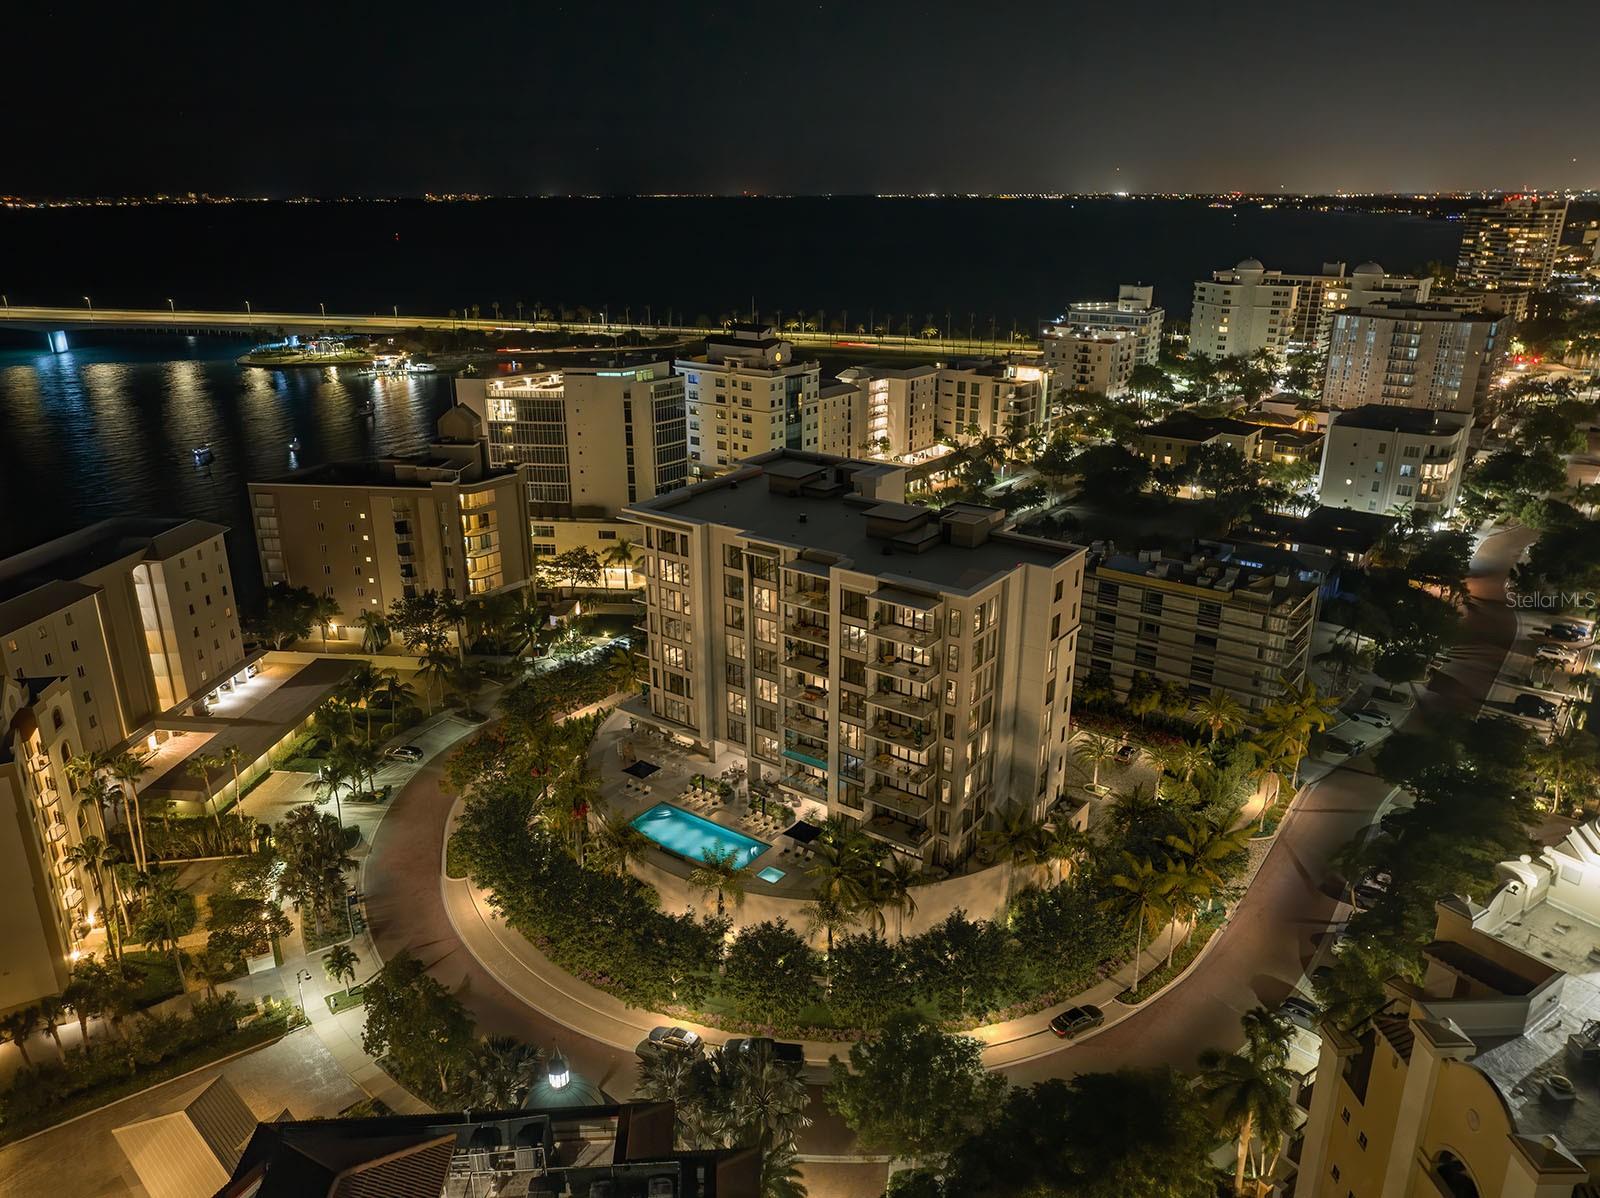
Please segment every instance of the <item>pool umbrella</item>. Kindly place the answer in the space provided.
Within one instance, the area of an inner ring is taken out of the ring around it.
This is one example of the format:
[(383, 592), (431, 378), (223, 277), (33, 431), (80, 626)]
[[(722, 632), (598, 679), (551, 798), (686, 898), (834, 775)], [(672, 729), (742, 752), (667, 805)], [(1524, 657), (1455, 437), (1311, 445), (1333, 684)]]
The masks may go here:
[(783, 834), (800, 844), (808, 844), (816, 840), (823, 830), (811, 823), (802, 820), (795, 823), (786, 830)]
[(624, 768), (623, 772), (627, 773), (641, 780), (650, 776), (661, 768), (653, 763), (641, 759)]

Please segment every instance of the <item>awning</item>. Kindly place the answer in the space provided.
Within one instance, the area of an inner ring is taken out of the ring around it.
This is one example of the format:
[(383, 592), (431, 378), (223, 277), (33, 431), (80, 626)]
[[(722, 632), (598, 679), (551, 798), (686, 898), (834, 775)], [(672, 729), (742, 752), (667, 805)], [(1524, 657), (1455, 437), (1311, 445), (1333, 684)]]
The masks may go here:
[(641, 759), (624, 768), (623, 772), (640, 779), (646, 778), (658, 771), (660, 767), (651, 762)]
[(809, 844), (818, 838), (822, 833), (822, 829), (815, 825), (805, 821), (797, 821), (782, 834), (801, 844)]

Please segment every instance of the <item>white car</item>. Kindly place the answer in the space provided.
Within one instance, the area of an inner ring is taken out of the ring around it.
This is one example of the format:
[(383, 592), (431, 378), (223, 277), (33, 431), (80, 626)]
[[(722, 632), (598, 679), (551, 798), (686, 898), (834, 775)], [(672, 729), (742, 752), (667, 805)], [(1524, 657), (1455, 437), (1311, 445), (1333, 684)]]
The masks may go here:
[(1357, 712), (1352, 714), (1351, 718), (1383, 728), (1392, 728), (1393, 718), (1387, 713), (1374, 707), (1368, 706)]
[(420, 762), (424, 756), (422, 749), (415, 745), (403, 745), (386, 750), (384, 756), (392, 760), (410, 763)]
[(1577, 659), (1576, 655), (1573, 651), (1554, 644), (1541, 644), (1533, 655), (1540, 660), (1551, 661), (1566, 665), (1574, 664)]

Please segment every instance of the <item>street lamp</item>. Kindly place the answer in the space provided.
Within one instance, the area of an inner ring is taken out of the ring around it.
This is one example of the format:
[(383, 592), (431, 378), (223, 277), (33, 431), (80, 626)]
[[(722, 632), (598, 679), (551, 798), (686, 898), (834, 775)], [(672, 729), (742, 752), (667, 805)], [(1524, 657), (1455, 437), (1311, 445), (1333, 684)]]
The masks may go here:
[(169, 311), (175, 314), (175, 303), (173, 299), (169, 297), (167, 301), (169, 305)]
[(322, 317), (325, 318), (326, 314), (325, 302), (319, 302), (319, 309)]
[(306, 1012), (303, 994), (303, 984), (312, 979), (311, 971), (302, 969), (296, 971), (297, 992), (301, 1014), (309, 1023), (309, 1017)]
[(83, 297), (89, 310), (91, 321), (93, 317), (92, 299), (86, 295)]

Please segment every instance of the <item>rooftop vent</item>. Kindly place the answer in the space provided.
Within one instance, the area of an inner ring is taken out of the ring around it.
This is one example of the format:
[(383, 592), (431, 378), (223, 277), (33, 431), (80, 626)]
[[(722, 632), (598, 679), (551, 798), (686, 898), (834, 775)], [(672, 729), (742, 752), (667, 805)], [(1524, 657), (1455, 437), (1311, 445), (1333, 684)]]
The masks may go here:
[(1552, 1074), (1544, 1079), (1540, 1089), (1540, 1097), (1543, 1101), (1560, 1104), (1568, 1104), (1577, 1102), (1577, 1092), (1574, 1084), (1566, 1075)]

